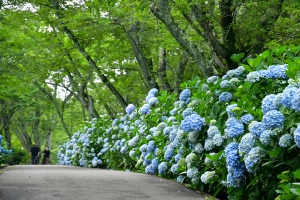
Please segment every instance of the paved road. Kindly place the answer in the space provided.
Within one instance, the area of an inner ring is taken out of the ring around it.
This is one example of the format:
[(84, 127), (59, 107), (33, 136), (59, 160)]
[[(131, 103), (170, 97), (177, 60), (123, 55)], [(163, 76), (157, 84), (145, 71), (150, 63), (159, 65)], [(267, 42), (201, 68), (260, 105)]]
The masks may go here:
[(5, 168), (0, 176), (0, 200), (51, 200), (55, 199), (66, 200), (138, 200), (142, 199), (165, 200), (205, 200), (204, 194), (197, 193), (176, 182), (150, 175), (127, 172), (116, 171), (97, 169), (91, 169), (68, 166), (54, 165), (25, 165), (21, 166), (12, 166)]

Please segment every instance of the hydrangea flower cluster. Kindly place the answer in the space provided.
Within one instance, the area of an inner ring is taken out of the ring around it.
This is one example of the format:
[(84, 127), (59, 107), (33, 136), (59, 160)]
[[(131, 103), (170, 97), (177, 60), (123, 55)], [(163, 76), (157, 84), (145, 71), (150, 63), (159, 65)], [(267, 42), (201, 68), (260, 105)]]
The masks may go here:
[(240, 157), (238, 154), (238, 145), (236, 142), (232, 142), (226, 146), (225, 149), (225, 154), (228, 173), (227, 178), (227, 182), (230, 186), (234, 187), (238, 187), (242, 186), (245, 182), (245, 179), (244, 166), (240, 161)]

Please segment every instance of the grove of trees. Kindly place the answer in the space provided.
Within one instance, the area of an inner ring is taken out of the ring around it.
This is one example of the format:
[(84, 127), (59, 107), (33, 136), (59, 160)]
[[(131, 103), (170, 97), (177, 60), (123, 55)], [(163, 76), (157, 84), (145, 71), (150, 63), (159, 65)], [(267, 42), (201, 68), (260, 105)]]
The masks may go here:
[(123, 0), (27, 0), (0, 0), (0, 121), (1, 134), (10, 147), (21, 146), (28, 151), (34, 141), (40, 146), (53, 144), (53, 150), (66, 139), (70, 139), (76, 129), (85, 121), (95, 118), (114, 118), (124, 114), (128, 104), (140, 105), (145, 94), (152, 88), (179, 94), (181, 83), (196, 76), (206, 78), (213, 75), (222, 76), (229, 70), (237, 68), (237, 61), (243, 61), (262, 53), (265, 49), (299, 43), (300, 3), (295, 0), (274, 0), (266, 1), (244, 0), (151, 0), (147, 1), (137, 0), (133, 1)]

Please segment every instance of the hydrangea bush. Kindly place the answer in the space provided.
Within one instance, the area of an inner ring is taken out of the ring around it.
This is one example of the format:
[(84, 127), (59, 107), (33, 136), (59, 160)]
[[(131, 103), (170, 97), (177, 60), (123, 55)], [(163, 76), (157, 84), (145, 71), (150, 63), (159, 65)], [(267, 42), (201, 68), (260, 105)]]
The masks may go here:
[[(127, 170), (166, 177), (210, 193), (218, 197), (224, 196), (229, 199), (242, 199), (246, 196), (252, 199), (267, 199), (284, 198), (287, 194), (293, 197), (298, 195), (290, 191), (288, 185), (297, 179), (290, 178), (288, 183), (280, 183), (280, 175), (286, 171), (291, 173), (300, 168), (300, 122), (299, 73), (300, 59), (295, 59), (295, 55), (299, 52), (299, 48), (293, 51), (286, 49), (280, 52), (276, 51), (267, 51), (237, 68), (229, 71), (222, 77), (213, 76), (205, 80), (195, 79), (182, 84), (182, 91), (178, 98), (173, 94), (155, 89), (151, 89), (144, 101), (144, 105), (138, 108), (131, 104), (125, 109), (127, 114), (112, 121), (101, 119), (94, 119), (86, 124), (84, 128), (73, 135), (72, 139), (61, 146), (58, 154), (59, 164), (87, 167), (96, 167), (121, 170)], [(294, 52), (293, 57), (288, 60), (284, 57), (287, 51)], [(281, 56), (288, 64), (277, 59), (274, 65), (275, 59)]]
[(3, 165), (7, 164), (11, 156), (12, 150), (9, 150), (7, 146), (7, 142), (2, 138), (2, 135), (0, 135), (0, 166)]

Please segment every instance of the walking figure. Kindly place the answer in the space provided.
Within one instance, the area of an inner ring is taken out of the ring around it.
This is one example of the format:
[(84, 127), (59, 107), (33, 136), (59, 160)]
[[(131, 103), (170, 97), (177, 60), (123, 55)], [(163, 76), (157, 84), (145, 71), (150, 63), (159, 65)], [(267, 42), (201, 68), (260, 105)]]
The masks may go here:
[(50, 164), (50, 154), (51, 154), (48, 146), (46, 146), (44, 151), (43, 152), (44, 156), (43, 157), (42, 164)]
[(33, 147), (31, 147), (30, 152), (32, 160), (32, 164), (35, 165), (39, 164), (38, 163), (38, 161), (40, 154), (40, 149), (36, 146), (36, 142), (35, 144), (34, 142)]

